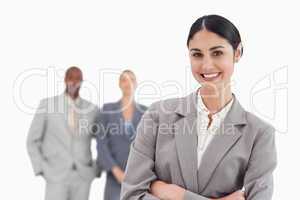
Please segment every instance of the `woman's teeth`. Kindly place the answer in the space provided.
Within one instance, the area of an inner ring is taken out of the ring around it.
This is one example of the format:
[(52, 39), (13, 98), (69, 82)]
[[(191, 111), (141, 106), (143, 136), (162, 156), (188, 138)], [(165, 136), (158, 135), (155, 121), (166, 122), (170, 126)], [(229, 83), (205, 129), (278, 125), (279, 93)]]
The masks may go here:
[(218, 76), (220, 74), (218, 73), (212, 73), (208, 74), (203, 74), (201, 75), (205, 78), (214, 78)]

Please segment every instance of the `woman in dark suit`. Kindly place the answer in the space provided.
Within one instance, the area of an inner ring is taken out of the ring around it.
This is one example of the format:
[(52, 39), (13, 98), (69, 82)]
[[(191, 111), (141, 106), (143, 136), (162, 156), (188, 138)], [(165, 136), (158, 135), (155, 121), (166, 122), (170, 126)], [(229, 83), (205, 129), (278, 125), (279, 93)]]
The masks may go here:
[(129, 70), (124, 70), (121, 74), (119, 80), (119, 86), (122, 92), (122, 97), (118, 102), (104, 104), (101, 110), (100, 115), (98, 120), (100, 129), (97, 139), (98, 163), (103, 170), (107, 171), (107, 177), (105, 187), (104, 200), (120, 200), (120, 195), (121, 183), (124, 178), (124, 173), (128, 157), (130, 145), (135, 137), (136, 128), (146, 108), (145, 106), (135, 102), (134, 95), (137, 83), (135, 74)]
[(122, 188), (121, 200), (205, 200), (217, 199), (222, 200), (271, 200), (273, 191), (273, 174), (277, 161), (274, 135), (275, 130), (272, 126), (246, 110), (241, 106), (236, 96), (232, 93), (230, 85), (235, 63), (239, 61), (243, 51), (239, 30), (229, 20), (217, 15), (209, 15), (202, 17), (195, 21), (191, 28), (188, 36), (187, 45), (189, 52), (193, 76), (201, 86), (191, 94), (185, 97), (169, 99), (152, 104), (144, 115), (139, 125), (136, 138), (132, 144)]

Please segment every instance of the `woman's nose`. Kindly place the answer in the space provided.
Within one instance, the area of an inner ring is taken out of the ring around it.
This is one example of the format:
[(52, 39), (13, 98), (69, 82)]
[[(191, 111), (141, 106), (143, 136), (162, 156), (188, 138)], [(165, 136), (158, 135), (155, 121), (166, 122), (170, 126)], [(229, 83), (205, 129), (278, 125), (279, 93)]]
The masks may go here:
[(209, 72), (209, 70), (214, 68), (212, 59), (208, 56), (204, 56), (203, 58), (202, 65), (202, 69), (205, 71)]

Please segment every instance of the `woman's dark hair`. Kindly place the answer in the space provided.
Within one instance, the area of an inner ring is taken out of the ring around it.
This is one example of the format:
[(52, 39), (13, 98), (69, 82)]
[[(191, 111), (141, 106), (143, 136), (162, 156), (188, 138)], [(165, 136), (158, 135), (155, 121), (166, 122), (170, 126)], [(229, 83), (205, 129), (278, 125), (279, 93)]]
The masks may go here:
[[(206, 15), (197, 19), (191, 26), (187, 41), (187, 45), (188, 47), (190, 41), (197, 32), (201, 30), (205, 29), (216, 34), (225, 39), (230, 43), (234, 50), (236, 50), (241, 42), (241, 38), (238, 30), (233, 23), (232, 23), (227, 19), (221, 16), (217, 15)], [(243, 52), (243, 46), (241, 49), (241, 56)]]

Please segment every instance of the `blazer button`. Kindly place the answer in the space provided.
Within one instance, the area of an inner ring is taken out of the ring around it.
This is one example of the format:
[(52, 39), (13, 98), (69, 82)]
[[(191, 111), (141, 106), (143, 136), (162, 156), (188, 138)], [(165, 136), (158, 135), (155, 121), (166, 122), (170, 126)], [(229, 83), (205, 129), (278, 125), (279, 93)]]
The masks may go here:
[(77, 168), (75, 163), (73, 163), (72, 166), (72, 170), (76, 170)]

